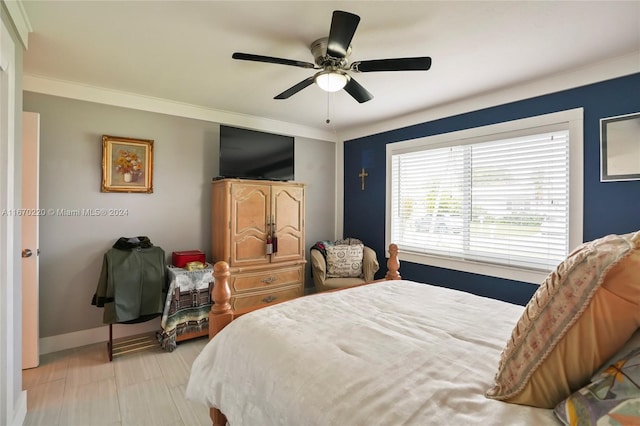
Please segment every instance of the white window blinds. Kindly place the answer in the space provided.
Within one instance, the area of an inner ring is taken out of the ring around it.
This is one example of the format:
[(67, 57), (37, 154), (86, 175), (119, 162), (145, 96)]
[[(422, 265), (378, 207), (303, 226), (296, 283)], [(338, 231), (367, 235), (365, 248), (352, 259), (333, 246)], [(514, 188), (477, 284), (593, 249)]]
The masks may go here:
[(391, 157), (391, 222), (390, 237), (403, 251), (530, 269), (547, 271), (552, 269), (567, 256), (569, 245), (569, 130), (557, 130), (549, 132), (510, 138), (432, 148), (423, 146), (409, 152), (394, 153)]

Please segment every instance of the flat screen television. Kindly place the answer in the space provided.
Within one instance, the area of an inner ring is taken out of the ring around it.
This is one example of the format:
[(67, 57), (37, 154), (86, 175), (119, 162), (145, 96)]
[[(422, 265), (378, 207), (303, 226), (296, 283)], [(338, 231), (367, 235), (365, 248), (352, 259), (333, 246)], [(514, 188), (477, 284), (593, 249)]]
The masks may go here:
[(220, 130), (220, 145), (219, 170), (220, 178), (237, 178), (275, 180), (285, 181), (294, 180), (294, 137), (275, 134), (221, 125)]

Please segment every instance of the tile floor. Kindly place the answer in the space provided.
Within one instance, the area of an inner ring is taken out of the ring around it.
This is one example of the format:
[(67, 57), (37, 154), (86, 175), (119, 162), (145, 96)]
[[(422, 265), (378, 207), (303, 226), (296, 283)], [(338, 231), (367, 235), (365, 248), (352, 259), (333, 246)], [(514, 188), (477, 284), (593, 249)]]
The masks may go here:
[(108, 361), (106, 342), (40, 356), (40, 367), (23, 371), (23, 389), (27, 390), (27, 413), (24, 426), (88, 426), (99, 425), (122, 426), (162, 425), (173, 426), (195, 426), (211, 424), (208, 408), (200, 404), (185, 400), (184, 394), (192, 362), (208, 341), (206, 337), (180, 343), (173, 352), (164, 352), (160, 347), (114, 357), (112, 362)]

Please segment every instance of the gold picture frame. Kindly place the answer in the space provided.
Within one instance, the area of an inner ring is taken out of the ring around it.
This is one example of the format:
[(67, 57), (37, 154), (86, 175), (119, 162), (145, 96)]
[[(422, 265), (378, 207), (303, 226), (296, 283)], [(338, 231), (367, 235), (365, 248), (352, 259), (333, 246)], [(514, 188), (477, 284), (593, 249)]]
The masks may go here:
[(103, 147), (102, 164), (102, 179), (101, 192), (153, 193), (153, 140), (139, 139), (103, 135), (102, 140)]

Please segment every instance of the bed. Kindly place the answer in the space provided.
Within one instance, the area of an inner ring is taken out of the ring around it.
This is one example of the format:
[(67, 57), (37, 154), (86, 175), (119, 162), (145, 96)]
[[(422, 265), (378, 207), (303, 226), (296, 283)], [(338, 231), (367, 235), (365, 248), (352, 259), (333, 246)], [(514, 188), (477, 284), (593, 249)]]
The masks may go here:
[[(560, 424), (552, 407), (541, 408), (520, 403), (509, 403), (507, 396), (486, 397), (497, 379), (496, 371), (510, 368), (504, 357), (523, 318), (534, 319), (540, 312), (528, 312), (531, 306), (523, 307), (450, 289), (401, 279), (398, 273), (397, 247), (391, 244), (387, 279), (347, 289), (310, 295), (250, 312), (233, 312), (229, 307), (228, 268), (223, 261), (214, 265), (213, 307), (210, 316), (210, 341), (193, 363), (186, 398), (211, 406), (211, 418), (214, 425), (342, 425), (512, 424), (523, 425)], [(628, 326), (630, 332), (597, 356), (607, 361), (638, 327)], [(603, 363), (597, 359), (579, 379), (584, 382)], [(608, 264), (605, 272), (623, 258), (624, 253)], [(567, 264), (564, 272), (576, 270), (575, 264)], [(553, 360), (553, 354), (538, 357)], [(598, 277), (596, 288), (603, 284)]]

